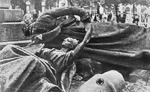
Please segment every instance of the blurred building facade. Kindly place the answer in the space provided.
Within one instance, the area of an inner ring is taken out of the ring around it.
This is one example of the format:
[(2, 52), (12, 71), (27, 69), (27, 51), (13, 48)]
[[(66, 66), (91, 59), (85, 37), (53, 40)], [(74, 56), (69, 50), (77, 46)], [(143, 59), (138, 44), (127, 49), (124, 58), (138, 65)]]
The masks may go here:
[(150, 27), (150, 7), (142, 5), (134, 5), (133, 7), (133, 4), (129, 4), (125, 5), (119, 4), (119, 11), (122, 13), (126, 13), (127, 14), (126, 23), (132, 23), (132, 18), (133, 20), (134, 15), (138, 15), (139, 17), (139, 24), (140, 26), (144, 26), (147, 25), (145, 26)]

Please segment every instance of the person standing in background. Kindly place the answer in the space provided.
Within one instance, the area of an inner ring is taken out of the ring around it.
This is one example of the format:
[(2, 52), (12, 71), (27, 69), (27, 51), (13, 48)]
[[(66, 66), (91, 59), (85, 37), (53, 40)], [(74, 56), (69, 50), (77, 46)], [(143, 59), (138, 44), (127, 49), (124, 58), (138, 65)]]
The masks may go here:
[(112, 13), (110, 12), (108, 15), (107, 20), (108, 22), (111, 21), (112, 17)]
[(38, 15), (36, 11), (37, 10), (33, 10), (33, 22), (36, 21), (37, 17), (38, 19)]
[(28, 12), (24, 15), (23, 20), (25, 23), (26, 24), (31, 24), (33, 21), (33, 14), (32, 16), (31, 12)]
[(137, 26), (139, 21), (139, 16), (136, 14), (133, 18), (133, 24), (134, 22)]

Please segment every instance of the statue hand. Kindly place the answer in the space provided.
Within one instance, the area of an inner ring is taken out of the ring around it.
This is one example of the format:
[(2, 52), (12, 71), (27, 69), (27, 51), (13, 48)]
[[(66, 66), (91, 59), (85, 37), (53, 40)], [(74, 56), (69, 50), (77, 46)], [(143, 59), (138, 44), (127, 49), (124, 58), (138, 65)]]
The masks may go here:
[(42, 34), (38, 35), (32, 38), (32, 42), (28, 44), (28, 46), (32, 46), (33, 45), (42, 43)]

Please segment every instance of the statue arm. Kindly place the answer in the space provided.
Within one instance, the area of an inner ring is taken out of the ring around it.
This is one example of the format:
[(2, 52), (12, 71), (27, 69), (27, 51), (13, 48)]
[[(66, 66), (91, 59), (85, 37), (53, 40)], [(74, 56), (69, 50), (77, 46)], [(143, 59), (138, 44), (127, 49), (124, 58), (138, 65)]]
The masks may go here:
[(86, 33), (82, 42), (79, 44), (77, 46), (73, 51), (73, 57), (75, 57), (83, 48), (89, 41), (91, 37), (92, 31), (92, 29), (91, 24), (88, 24), (85, 29), (86, 31)]

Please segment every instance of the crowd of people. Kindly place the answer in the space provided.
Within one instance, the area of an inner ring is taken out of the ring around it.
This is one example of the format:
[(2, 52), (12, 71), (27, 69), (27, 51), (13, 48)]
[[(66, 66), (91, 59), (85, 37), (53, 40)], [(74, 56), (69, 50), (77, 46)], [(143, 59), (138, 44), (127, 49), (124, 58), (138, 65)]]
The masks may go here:
[(127, 21), (129, 20), (132, 21), (130, 22), (136, 25), (139, 25), (139, 15), (138, 14), (134, 14), (132, 18), (128, 19), (128, 14), (125, 12), (122, 13), (119, 11), (117, 16), (112, 12), (105, 13), (101, 14), (93, 13), (91, 14), (92, 20), (90, 21), (95, 22), (95, 21), (100, 22), (108, 22), (123, 23), (131, 23)]

